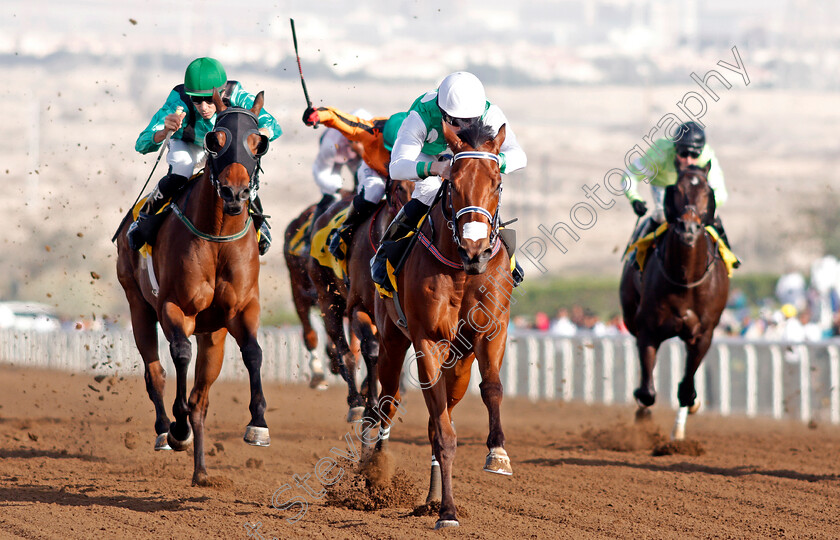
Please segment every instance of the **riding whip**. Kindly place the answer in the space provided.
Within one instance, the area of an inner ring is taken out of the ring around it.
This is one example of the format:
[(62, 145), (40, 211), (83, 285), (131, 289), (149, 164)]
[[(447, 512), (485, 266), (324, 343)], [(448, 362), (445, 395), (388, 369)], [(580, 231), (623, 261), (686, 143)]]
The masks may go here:
[[(307, 108), (312, 108), (312, 103), (309, 96), (302, 71), (301, 63), (299, 55), (294, 20), (290, 17), (290, 22), (293, 40), (297, 63), (299, 70), (300, 78), (305, 98), (307, 104)], [(313, 128), (317, 129), (317, 123)]]
[[(135, 200), (130, 207), (128, 212), (120, 223), (111, 241), (115, 242), (123, 225), (144, 192), (162, 156), (164, 149), (168, 147), (168, 143), (171, 137), (173, 132), (169, 131), (166, 135), (160, 149), (155, 162), (149, 176), (144, 184)], [(175, 114), (179, 116), (184, 115), (184, 109), (181, 105), (176, 108)]]

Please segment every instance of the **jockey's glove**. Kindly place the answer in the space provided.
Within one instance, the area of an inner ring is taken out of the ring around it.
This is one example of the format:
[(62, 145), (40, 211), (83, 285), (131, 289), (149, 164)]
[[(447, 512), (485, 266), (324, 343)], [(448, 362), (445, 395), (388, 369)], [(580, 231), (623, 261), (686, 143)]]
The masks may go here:
[(319, 113), (312, 107), (307, 107), (303, 114), (302, 118), (304, 125), (315, 127), (320, 123)]
[(633, 200), (632, 205), (633, 209), (636, 215), (640, 217), (645, 215), (647, 211), (647, 206), (645, 202), (641, 200)]

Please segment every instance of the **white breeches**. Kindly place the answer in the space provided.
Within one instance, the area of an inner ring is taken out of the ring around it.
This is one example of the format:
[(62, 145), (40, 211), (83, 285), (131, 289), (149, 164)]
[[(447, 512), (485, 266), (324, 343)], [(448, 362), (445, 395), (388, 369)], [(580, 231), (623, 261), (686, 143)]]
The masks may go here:
[(412, 196), (412, 199), (416, 199), (427, 206), (431, 205), (442, 184), (442, 179), (438, 176), (431, 176), (422, 180), (416, 181)]
[(204, 148), (192, 143), (187, 143), (181, 140), (169, 139), (169, 149), (167, 155), (167, 162), (171, 168), (171, 172), (188, 178), (191, 177), (196, 167), (202, 166), (205, 160), (206, 156)]
[(362, 162), (357, 170), (358, 188), (360, 193), (364, 188), (364, 199), (369, 202), (374, 203), (379, 203), (384, 195), (386, 186), (385, 181), (379, 174), (367, 165), (367, 163)]
[(653, 219), (659, 223), (664, 223), (665, 219), (664, 210), (664, 200), (665, 188), (657, 186), (651, 185), (651, 188), (654, 206), (654, 210), (652, 214)]

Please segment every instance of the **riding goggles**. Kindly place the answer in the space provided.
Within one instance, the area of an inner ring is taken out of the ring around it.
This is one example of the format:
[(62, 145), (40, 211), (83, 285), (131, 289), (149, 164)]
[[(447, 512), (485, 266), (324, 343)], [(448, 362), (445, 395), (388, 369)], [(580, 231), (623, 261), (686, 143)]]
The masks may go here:
[(442, 120), (447, 123), (453, 126), (456, 126), (460, 128), (467, 128), (471, 126), (478, 121), (481, 117), (463, 118), (459, 118), (453, 117), (441, 109), (442, 116)]
[(701, 155), (701, 152), (694, 149), (685, 148), (677, 149), (677, 155), (682, 158), (686, 158), (690, 157), (696, 159)]

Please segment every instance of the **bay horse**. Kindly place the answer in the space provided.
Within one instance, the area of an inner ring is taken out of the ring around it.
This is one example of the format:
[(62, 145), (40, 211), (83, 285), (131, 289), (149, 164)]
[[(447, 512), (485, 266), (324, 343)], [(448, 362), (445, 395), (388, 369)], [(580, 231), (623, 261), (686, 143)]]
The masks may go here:
[(375, 299), (378, 295), (371, 276), (370, 263), (389, 225), (399, 211), (411, 198), (413, 182), (387, 179), (386, 184), (385, 199), (368, 219), (358, 226), (347, 252), (349, 287), (347, 291), (346, 310), (352, 332), (360, 340), (360, 352), (365, 362), (367, 373), (361, 392), (365, 400), (364, 418), (375, 418), (374, 411), (377, 404), (377, 369), (379, 350), (378, 333), (375, 322)]
[(637, 420), (646, 417), (656, 398), (652, 373), (656, 363), (657, 351), (663, 341), (678, 336), (685, 344), (687, 355), (684, 376), (678, 387), (679, 408), (672, 435), (673, 440), (684, 439), (687, 414), (696, 412), (700, 405), (695, 389), (694, 376), (711, 344), (713, 335), (727, 301), (729, 286), (728, 271), (719, 251), (717, 241), (705, 228), (714, 224), (715, 202), (713, 191), (707, 180), (710, 164), (703, 168), (690, 166), (678, 171), (678, 182), (665, 189), (664, 208), (668, 227), (650, 249), (642, 272), (629, 256), (623, 269), (620, 285), (620, 297), (625, 325), (636, 340), (641, 367), (641, 383), (633, 393), (638, 403)]
[[(322, 265), (311, 255), (306, 262), (308, 275), (316, 293), (316, 300), (322, 314), (326, 333), (331, 350), (330, 354), (334, 368), (346, 383), (348, 387), (347, 403), (349, 408), (346, 422), (360, 421), (363, 416), (365, 400), (359, 391), (356, 382), (357, 356), (351, 344), (358, 341), (352, 331), (349, 341), (346, 333), (344, 324), (347, 302), (347, 284), (343, 276), (337, 276), (333, 269)], [(346, 196), (330, 206), (312, 225), (316, 232), (325, 228), (335, 216), (349, 205), (352, 197)]]
[[(284, 257), (289, 274), (292, 299), (298, 317), (301, 323), (303, 342), (309, 353), (311, 374), (310, 387), (321, 390), (327, 389), (328, 385), (322, 363), (318, 353), (318, 335), (311, 323), (310, 312), (319, 302), (319, 294), (310, 276), (310, 266), (312, 258), (307, 250), (309, 244), (306, 238), (313, 225), (303, 230), (315, 209), (314, 203), (306, 208), (287, 225), (284, 235)], [(328, 339), (324, 346), (327, 356), (330, 360), (330, 371), (334, 374), (339, 374), (339, 355), (335, 345), (328, 334)], [(352, 191), (341, 190), (339, 200), (349, 200), (353, 195)], [(356, 349), (351, 339), (350, 350)], [(322, 320), (327, 316), (321, 311)]]
[(423, 246), (417, 245), (410, 253), (402, 270), (397, 277), (397, 294), (405, 316), (405, 326), (392, 298), (377, 296), (375, 314), (380, 343), (378, 374), (381, 387), (377, 416), (382, 418), (376, 452), (386, 451), (392, 420), (400, 399), (399, 382), (406, 351), (410, 344), (414, 346), (419, 381), (429, 413), (428, 435), (433, 450), (432, 471), (428, 501), (435, 498), (434, 477), (440, 473), (441, 505), (435, 528), (458, 526), (452, 486), (452, 473), (457, 441), (451, 413), (468, 389), (472, 362), (477, 359), (481, 377), (480, 392), (489, 414), (488, 454), (484, 471), (508, 475), (512, 472), (501, 425), (500, 410), (503, 390), (499, 375), (506, 345), (510, 301), (513, 285), (509, 257), (499, 237), (499, 213), (502, 185), (498, 152), (506, 135), (503, 125), (494, 138), (493, 128), (479, 122), (457, 134), (448, 124), (442, 123), (445, 141), (455, 153), (449, 180), (445, 180), (439, 193), (440, 204), (434, 205), (420, 229)]
[[(249, 376), (251, 417), (243, 439), (250, 445), (267, 446), (271, 443), (264, 415), (266, 404), (261, 381), (262, 350), (256, 337), (260, 321), (258, 246), (249, 207), (260, 159), (268, 149), (268, 138), (258, 132), (257, 116), (263, 107), (263, 92), (258, 93), (251, 110), (226, 106), (215, 91), (213, 99), (217, 112), (215, 128), (204, 137), (208, 158), (203, 175), (171, 202), (172, 211), (160, 228), (152, 253), (146, 258), (129, 248), (126, 235), (129, 219), (121, 228), (117, 241), (117, 272), (129, 304), (135, 342), (144, 361), (146, 388), (156, 412), (156, 450), (169, 449), (184, 451), (194, 444), (194, 462), (193, 485), (208, 485), (204, 454), (205, 432), (204, 428), (209, 402), (209, 390), (222, 368), (226, 334), (231, 333), (238, 345)], [(177, 375), (176, 394), (172, 410), (174, 421), (170, 422), (163, 405), (165, 374), (159, 358), (156, 325), (158, 321), (168, 342)], [(187, 399), (187, 372), (192, 352), (189, 337), (195, 333), (198, 347), (193, 388)]]

